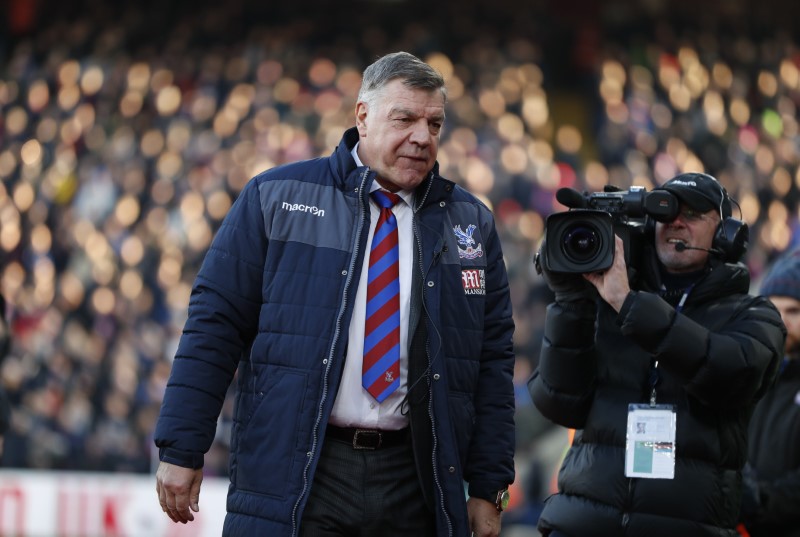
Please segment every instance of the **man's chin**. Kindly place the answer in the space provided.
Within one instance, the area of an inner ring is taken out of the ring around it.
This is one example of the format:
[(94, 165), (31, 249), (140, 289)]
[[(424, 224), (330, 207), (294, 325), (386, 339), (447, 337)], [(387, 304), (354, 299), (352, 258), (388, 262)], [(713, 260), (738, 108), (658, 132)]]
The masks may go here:
[(690, 264), (688, 260), (672, 248), (658, 249), (658, 258), (662, 265), (670, 272), (681, 272)]
[(416, 172), (405, 172), (401, 173), (396, 177), (391, 179), (390, 182), (397, 186), (402, 190), (413, 190), (424, 180), (427, 174), (421, 174), (415, 171)]

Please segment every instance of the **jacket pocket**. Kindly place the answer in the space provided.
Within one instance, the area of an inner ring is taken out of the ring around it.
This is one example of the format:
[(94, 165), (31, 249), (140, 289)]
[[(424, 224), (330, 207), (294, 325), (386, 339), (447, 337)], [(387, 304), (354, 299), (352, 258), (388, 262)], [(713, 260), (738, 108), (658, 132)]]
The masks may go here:
[(271, 366), (259, 366), (254, 371), (253, 393), (243, 393), (240, 399), (232, 444), (235, 448), (231, 466), (233, 484), (237, 490), (253, 492), (282, 498), (286, 496), (287, 486), (294, 467), (294, 456), (298, 442), (297, 426), (300, 422), (300, 415), (307, 386), (307, 378), (305, 374), (292, 370)]
[(460, 393), (458, 394), (451, 394), (449, 398), (450, 410), (455, 441), (458, 448), (459, 458), (462, 469), (465, 467), (470, 444), (474, 429), (475, 421), (475, 412), (474, 403), (470, 395)]

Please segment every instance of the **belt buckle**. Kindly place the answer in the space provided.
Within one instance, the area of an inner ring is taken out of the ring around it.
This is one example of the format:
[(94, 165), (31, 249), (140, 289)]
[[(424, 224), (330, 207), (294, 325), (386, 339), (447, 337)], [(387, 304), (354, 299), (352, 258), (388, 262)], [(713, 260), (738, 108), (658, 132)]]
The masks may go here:
[(352, 445), (354, 449), (365, 450), (374, 450), (380, 447), (382, 442), (382, 437), (380, 432), (374, 430), (356, 429), (353, 438)]

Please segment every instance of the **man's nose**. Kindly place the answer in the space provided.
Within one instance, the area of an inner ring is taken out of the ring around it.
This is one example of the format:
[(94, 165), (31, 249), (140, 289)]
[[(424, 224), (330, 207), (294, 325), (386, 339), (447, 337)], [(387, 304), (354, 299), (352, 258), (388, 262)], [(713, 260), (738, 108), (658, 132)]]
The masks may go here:
[(415, 122), (412, 128), (410, 139), (413, 142), (419, 145), (428, 145), (431, 140), (431, 135), (430, 128), (427, 121), (421, 118), (420, 120)]
[(687, 222), (686, 218), (683, 212), (679, 212), (675, 218), (675, 219), (668, 223), (668, 225), (675, 227), (676, 226), (685, 226)]

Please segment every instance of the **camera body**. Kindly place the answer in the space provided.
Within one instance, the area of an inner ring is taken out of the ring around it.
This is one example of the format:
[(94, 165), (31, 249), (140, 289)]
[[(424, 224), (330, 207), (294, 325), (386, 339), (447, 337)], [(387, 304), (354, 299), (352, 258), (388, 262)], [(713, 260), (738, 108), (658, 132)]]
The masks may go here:
[(546, 220), (545, 239), (545, 261), (550, 272), (559, 273), (586, 273), (606, 270), (613, 264), (615, 249), (615, 235), (619, 235), (623, 241), (626, 265), (637, 267), (642, 244), (645, 238), (648, 218), (664, 222), (674, 221), (678, 213), (679, 201), (673, 194), (665, 190), (647, 191), (642, 187), (633, 187), (625, 192), (607, 186), (605, 191), (587, 194), (582, 194), (573, 189), (563, 188), (557, 192), (556, 198), (571, 210), (550, 215)]

